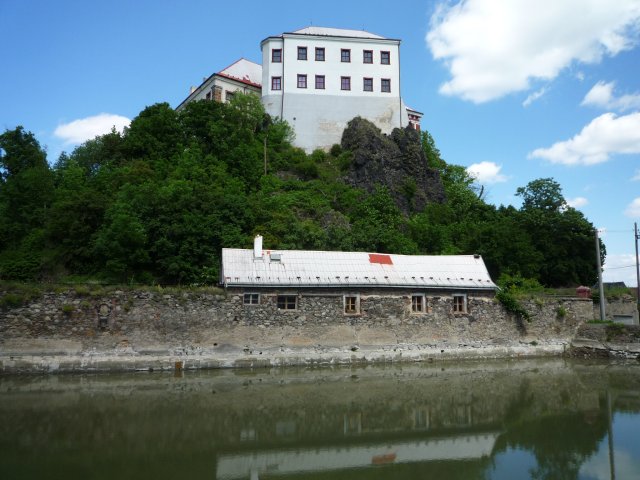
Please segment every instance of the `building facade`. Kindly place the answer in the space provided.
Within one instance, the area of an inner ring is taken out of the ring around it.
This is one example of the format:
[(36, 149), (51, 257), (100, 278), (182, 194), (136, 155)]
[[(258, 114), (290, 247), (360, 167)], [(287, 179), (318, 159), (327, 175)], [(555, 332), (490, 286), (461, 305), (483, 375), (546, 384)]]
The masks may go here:
[(408, 107), (403, 103), (400, 87), (400, 40), (387, 38), (365, 31), (317, 27), (309, 27), (296, 31), (266, 38), (261, 42), (262, 58), (261, 65), (243, 59), (204, 80), (198, 88), (192, 87), (190, 94), (176, 109), (181, 110), (188, 102), (200, 100), (228, 101), (236, 91), (256, 93), (261, 96), (266, 112), (272, 116), (286, 120), (295, 132), (294, 144), (309, 152), (317, 148), (327, 150), (334, 144), (341, 142), (342, 133), (351, 119), (360, 116), (372, 122), (388, 135), (394, 128), (412, 127), (419, 131), (422, 113)]
[(336, 143), (340, 143), (342, 133), (348, 122), (358, 115), (373, 122), (386, 134), (395, 128), (409, 125), (408, 115), (402, 101), (400, 87), (400, 40), (386, 38), (363, 31), (316, 27), (309, 27), (300, 30), (266, 38), (261, 42), (262, 56), (262, 100), (268, 114), (285, 120), (292, 126), (296, 134), (296, 144), (308, 151), (317, 148), (327, 149)]
[(261, 88), (262, 69), (261, 65), (242, 58), (226, 68), (204, 79), (200, 86), (196, 87), (191, 87), (189, 96), (176, 107), (176, 111), (180, 111), (189, 103), (193, 101), (208, 100), (222, 102), (229, 102), (237, 92), (261, 95), (262, 87)]
[(254, 249), (222, 249), (221, 285), (241, 296), (243, 305), (251, 311), (249, 315), (258, 318), (291, 313), (320, 321), (324, 317), (343, 316), (357, 318), (377, 317), (381, 315), (402, 318), (410, 316), (422, 317), (430, 314), (462, 316), (470, 314), (471, 305), (491, 301), (497, 288), (491, 279), (480, 255), (433, 256), (400, 255), (357, 252), (327, 252), (288, 250), (278, 251), (262, 250), (262, 237), (255, 238)]

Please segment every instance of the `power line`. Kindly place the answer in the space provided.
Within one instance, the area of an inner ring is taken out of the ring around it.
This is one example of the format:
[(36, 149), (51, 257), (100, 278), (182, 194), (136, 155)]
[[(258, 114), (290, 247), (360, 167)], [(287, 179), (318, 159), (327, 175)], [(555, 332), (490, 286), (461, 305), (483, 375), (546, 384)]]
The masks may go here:
[(632, 265), (623, 266), (615, 267), (604, 267), (604, 270), (611, 270), (627, 268), (631, 268), (637, 266), (634, 264)]

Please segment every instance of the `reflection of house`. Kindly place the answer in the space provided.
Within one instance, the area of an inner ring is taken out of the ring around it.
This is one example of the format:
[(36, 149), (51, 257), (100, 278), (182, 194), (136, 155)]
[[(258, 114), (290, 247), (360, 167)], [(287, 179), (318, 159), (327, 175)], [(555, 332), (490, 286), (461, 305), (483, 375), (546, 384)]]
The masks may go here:
[(499, 433), (494, 432), (472, 434), (462, 434), (412, 441), (393, 441), (380, 444), (304, 449), (279, 450), (222, 455), (217, 460), (216, 478), (222, 480), (258, 478), (262, 475), (268, 475), (270, 479), (275, 475), (297, 474), (332, 471), (343, 469), (364, 468), (386, 465), (422, 462), (482, 459), (491, 455)]
[(390, 133), (392, 129), (410, 126), (418, 131), (423, 113), (405, 106), (401, 96), (400, 73), (400, 40), (386, 38), (366, 31), (316, 27), (307, 28), (268, 37), (261, 42), (262, 64), (258, 65), (243, 59), (207, 79), (178, 106), (178, 110), (190, 101), (207, 100), (228, 101), (228, 96), (239, 90), (260, 93), (266, 111), (272, 116), (286, 120), (294, 128), (296, 145), (310, 151), (316, 148), (328, 148), (341, 141), (342, 132), (351, 119), (360, 116), (374, 123), (385, 133)]
[(496, 287), (490, 278), (482, 258), (478, 255), (442, 256), (419, 256), (350, 252), (327, 252), (290, 250), (276, 251), (262, 250), (262, 236), (255, 239), (254, 249), (222, 249), (221, 285), (242, 295), (244, 314), (257, 316), (303, 312), (308, 320), (338, 315), (357, 317), (365, 314), (369, 319), (426, 315), (433, 313), (464, 315), (469, 313), (469, 299), (493, 297)]
[(179, 111), (189, 102), (201, 100), (212, 100), (220, 102), (228, 102), (236, 92), (261, 94), (261, 85), (262, 67), (255, 63), (244, 59), (240, 59), (228, 67), (216, 73), (205, 79), (199, 87), (192, 87), (189, 96), (175, 109)]

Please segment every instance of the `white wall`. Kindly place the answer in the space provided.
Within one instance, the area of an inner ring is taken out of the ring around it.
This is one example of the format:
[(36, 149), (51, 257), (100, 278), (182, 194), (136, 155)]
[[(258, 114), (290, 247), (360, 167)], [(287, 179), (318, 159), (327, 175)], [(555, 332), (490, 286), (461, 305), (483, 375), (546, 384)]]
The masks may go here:
[[(351, 38), (285, 34), (283, 38), (269, 38), (262, 42), (263, 66), (263, 104), (270, 115), (283, 118), (294, 128), (296, 135), (295, 144), (309, 151), (318, 148), (326, 149), (335, 143), (340, 143), (342, 133), (348, 121), (359, 115), (375, 123), (383, 132), (388, 133), (394, 128), (407, 125), (406, 113), (400, 99), (400, 75), (399, 40)], [(271, 79), (275, 76), (282, 77), (282, 90), (273, 92)], [(278, 48), (283, 50), (281, 63), (272, 63), (272, 50)], [(325, 89), (315, 89), (315, 75), (325, 75)], [(351, 50), (351, 63), (341, 62), (341, 51), (344, 47)], [(373, 50), (373, 64), (367, 64), (363, 62), (363, 50)], [(325, 48), (325, 61), (315, 61), (315, 47)], [(341, 90), (341, 76), (351, 77), (351, 90)], [(299, 73), (307, 75), (307, 88), (298, 88), (297, 82)], [(373, 91), (363, 91), (363, 81), (364, 77), (373, 79)], [(391, 92), (381, 92), (381, 79), (390, 79)], [(307, 47), (307, 60), (298, 60), (298, 46)], [(381, 64), (381, 51), (388, 51), (390, 55), (390, 65)]]

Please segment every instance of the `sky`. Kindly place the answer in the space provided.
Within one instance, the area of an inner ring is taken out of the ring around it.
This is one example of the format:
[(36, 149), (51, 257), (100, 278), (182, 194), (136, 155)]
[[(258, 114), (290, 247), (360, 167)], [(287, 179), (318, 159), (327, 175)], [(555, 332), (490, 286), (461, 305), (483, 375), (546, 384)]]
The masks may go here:
[(515, 190), (538, 178), (552, 178), (560, 184), (568, 203), (579, 210), (598, 228), (608, 250), (603, 279), (636, 286), (634, 222), (640, 222), (640, 0), (451, 0), (405, 0), (396, 4), (387, 0), (302, 2), (246, 0), (240, 3), (211, 0), (0, 0), (0, 44), (4, 46), (0, 62), (0, 131), (22, 125), (46, 147), (50, 163), (92, 136), (123, 127), (145, 107), (161, 101), (177, 107), (193, 86), (242, 57), (260, 63), (260, 41), (266, 37), (303, 28), (310, 25), (365, 30), (387, 37), (401, 39), (401, 94), (406, 104), (423, 113), (422, 127), (431, 133), (443, 157), (448, 163), (465, 166), (485, 188), (487, 201), (496, 205), (521, 205)]

